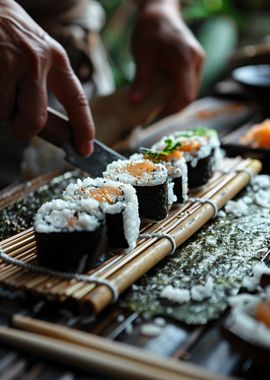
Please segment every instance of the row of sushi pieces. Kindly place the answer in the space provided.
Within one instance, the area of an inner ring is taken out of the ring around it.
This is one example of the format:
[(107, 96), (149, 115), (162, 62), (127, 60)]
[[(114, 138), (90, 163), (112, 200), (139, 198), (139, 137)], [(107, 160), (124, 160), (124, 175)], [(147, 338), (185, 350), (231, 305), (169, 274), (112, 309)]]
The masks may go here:
[(58, 270), (82, 272), (88, 268), (95, 266), (107, 259), (109, 250), (118, 249), (129, 251), (135, 248), (138, 239), (141, 219), (160, 221), (166, 217), (173, 203), (183, 203), (187, 200), (188, 188), (197, 187), (206, 184), (218, 167), (220, 160), (220, 145), (217, 133), (214, 129), (200, 128), (179, 132), (163, 138), (150, 149), (141, 149), (141, 152), (133, 155), (128, 159), (115, 161), (108, 165), (102, 178), (87, 178), (68, 185), (63, 194), (63, 199), (55, 199), (42, 205), (38, 211), (35, 219), (34, 226), (37, 244), (37, 256), (39, 265)]

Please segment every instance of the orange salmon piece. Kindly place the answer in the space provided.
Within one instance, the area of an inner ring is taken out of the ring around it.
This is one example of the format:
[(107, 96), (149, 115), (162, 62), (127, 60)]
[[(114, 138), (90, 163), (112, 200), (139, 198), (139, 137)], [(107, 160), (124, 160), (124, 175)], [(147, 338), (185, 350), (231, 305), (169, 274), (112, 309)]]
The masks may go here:
[(198, 141), (192, 140), (188, 140), (180, 143), (182, 144), (181, 145), (178, 149), (181, 151), (188, 152), (192, 151), (196, 151), (200, 149), (201, 145)]
[(264, 323), (269, 329), (270, 327), (270, 301), (266, 301), (259, 303), (256, 307), (256, 316), (257, 320)]
[(241, 142), (245, 144), (249, 145), (255, 148), (270, 148), (270, 119), (266, 119), (263, 123), (259, 124), (258, 124), (253, 127), (241, 138)]
[(134, 162), (129, 164), (124, 167), (124, 170), (134, 177), (135, 177), (139, 178), (143, 176), (143, 174), (147, 172), (148, 173), (155, 171), (155, 165), (150, 161), (145, 161), (143, 162)]
[(121, 196), (122, 192), (120, 189), (112, 186), (105, 186), (101, 188), (91, 189), (88, 192), (89, 197), (90, 197), (98, 201), (99, 202), (105, 201), (110, 204), (116, 203), (115, 202), (117, 197), (120, 196)]

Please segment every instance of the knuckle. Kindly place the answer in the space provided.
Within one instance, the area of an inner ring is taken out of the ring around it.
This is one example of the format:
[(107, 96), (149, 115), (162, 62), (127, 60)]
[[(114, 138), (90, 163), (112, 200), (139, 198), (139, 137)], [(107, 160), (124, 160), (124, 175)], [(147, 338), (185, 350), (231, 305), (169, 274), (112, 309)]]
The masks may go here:
[(86, 97), (82, 91), (79, 91), (75, 93), (72, 98), (72, 102), (74, 103), (75, 107), (84, 108), (89, 107), (88, 101), (87, 101)]
[(38, 131), (43, 128), (46, 123), (47, 119), (47, 112), (43, 110), (44, 111), (39, 112), (37, 116), (35, 117), (34, 122), (34, 130), (36, 130)]
[(191, 62), (195, 59), (196, 55), (196, 51), (195, 50), (192, 46), (188, 45), (183, 49), (182, 56), (183, 54), (183, 59), (186, 63), (190, 64), (190, 62)]
[(198, 56), (201, 62), (203, 62), (205, 60), (206, 56), (206, 54), (204, 50), (202, 49), (204, 48), (199, 47), (197, 52), (198, 54)]
[(57, 63), (58, 61), (59, 65), (63, 66), (69, 69), (70, 69), (70, 62), (67, 54), (63, 46), (57, 42), (55, 41), (54, 40), (53, 52), (53, 56)]
[(29, 56), (32, 65), (31, 69), (33, 69), (33, 75), (35, 78), (39, 78), (41, 74), (47, 66), (49, 59), (49, 48), (45, 44), (41, 44), (38, 46), (36, 46), (31, 49)]
[(46, 124), (47, 118), (47, 108), (42, 104), (37, 107), (37, 111), (32, 113), (28, 116), (28, 119), (29, 129), (31, 133), (35, 134), (41, 130), (44, 126)]
[(204, 62), (205, 58), (205, 53), (203, 49), (200, 45), (193, 47), (193, 51), (194, 59), (200, 64), (202, 64)]

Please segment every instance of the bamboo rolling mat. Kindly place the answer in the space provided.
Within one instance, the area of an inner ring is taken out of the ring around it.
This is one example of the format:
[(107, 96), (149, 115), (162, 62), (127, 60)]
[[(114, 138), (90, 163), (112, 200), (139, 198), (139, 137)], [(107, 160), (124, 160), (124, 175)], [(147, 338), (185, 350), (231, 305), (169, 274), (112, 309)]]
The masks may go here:
[[(210, 203), (202, 203), (198, 201), (188, 201), (183, 205), (173, 207), (166, 219), (159, 223), (145, 223), (141, 229), (141, 234), (154, 234), (165, 233), (170, 235), (174, 240), (177, 247), (183, 243), (212, 218), (215, 211), (211, 202), (219, 209), (223, 207), (226, 202), (231, 199), (245, 187), (250, 181), (252, 174), (257, 174), (261, 169), (261, 163), (257, 160), (237, 158), (231, 159), (225, 159), (223, 165), (222, 172), (217, 172), (207, 185), (196, 192), (191, 193), (189, 197), (210, 200)], [(61, 301), (70, 299), (91, 305), (95, 313), (99, 312), (114, 300), (111, 290), (106, 286), (74, 280), (64, 280), (54, 276), (38, 274), (0, 261), (0, 282), (9, 286), (26, 290), (42, 295), (50, 299)], [(172, 245), (169, 239), (165, 238), (152, 237), (139, 239), (136, 248), (128, 254), (116, 254), (100, 266), (86, 273), (101, 279), (107, 280), (121, 293), (168, 255), (172, 249)], [(5, 240), (0, 243), (0, 249), (7, 254), (26, 263), (36, 263), (36, 244), (33, 229), (31, 228)]]

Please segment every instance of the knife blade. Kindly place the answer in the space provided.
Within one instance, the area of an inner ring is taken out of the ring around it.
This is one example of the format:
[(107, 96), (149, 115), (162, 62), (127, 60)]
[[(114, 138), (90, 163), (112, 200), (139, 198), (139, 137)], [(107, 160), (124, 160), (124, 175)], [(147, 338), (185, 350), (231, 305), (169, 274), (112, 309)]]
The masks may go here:
[(126, 157), (118, 153), (96, 139), (94, 139), (94, 151), (91, 156), (86, 158), (79, 155), (75, 149), (72, 140), (72, 129), (69, 123), (69, 120), (67, 116), (49, 107), (48, 108), (48, 119), (46, 125), (39, 134), (39, 137), (54, 145), (63, 149), (66, 153), (65, 160), (74, 166), (88, 173), (93, 177), (100, 177), (108, 164), (119, 159), (126, 159)]

